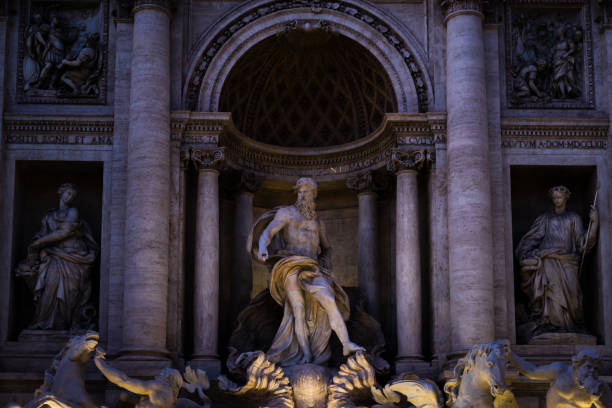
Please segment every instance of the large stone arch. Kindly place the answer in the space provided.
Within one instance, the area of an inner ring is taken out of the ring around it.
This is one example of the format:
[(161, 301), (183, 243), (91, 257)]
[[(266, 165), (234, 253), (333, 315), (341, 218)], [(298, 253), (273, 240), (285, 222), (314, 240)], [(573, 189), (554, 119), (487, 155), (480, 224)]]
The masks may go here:
[(432, 83), (426, 69), (423, 54), (414, 36), (395, 19), (364, 1), (354, 0), (338, 2), (330, 2), (299, 0), (284, 1), (272, 0), (258, 0), (249, 2), (234, 9), (203, 34), (191, 55), (187, 78), (184, 89), (184, 105), (188, 110), (214, 112), (218, 110), (219, 99), (224, 82), (236, 63), (247, 50), (265, 39), (283, 32), (297, 23), (303, 26), (320, 26), (351, 39), (367, 49), (383, 66), (391, 80), (397, 100), (398, 112), (426, 112), (433, 99)]

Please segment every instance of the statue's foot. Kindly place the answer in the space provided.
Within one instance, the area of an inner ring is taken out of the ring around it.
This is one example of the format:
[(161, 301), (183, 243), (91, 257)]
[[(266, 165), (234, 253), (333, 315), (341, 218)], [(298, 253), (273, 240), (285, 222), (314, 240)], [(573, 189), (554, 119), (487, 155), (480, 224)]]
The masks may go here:
[(343, 345), (343, 355), (346, 356), (359, 351), (364, 351), (366, 350), (362, 347), (352, 342), (349, 341), (344, 344)]

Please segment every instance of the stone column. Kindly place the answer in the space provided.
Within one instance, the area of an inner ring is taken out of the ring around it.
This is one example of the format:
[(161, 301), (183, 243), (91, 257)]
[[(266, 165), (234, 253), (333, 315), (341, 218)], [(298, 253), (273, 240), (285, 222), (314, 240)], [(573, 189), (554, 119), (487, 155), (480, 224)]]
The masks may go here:
[(372, 173), (369, 172), (347, 179), (347, 187), (358, 194), (359, 215), (358, 222), (358, 276), (359, 286), (365, 294), (367, 301), (368, 313), (372, 315), (375, 319), (379, 320), (380, 316), (379, 309), (379, 287), (378, 264), (378, 239), (377, 192), (376, 194)]
[(442, 5), (446, 14), (446, 95), (447, 105), (448, 213), (449, 263), (452, 347), (456, 351), (466, 349), (475, 344), (492, 341), (494, 336), (493, 281), (492, 271), (493, 259), (492, 236), (491, 195), (487, 120), (486, 76), (483, 37), (483, 17), (480, 0), (443, 0)]
[(133, 9), (133, 35), (130, 93), (128, 150), (127, 161), (127, 192), (126, 207), (123, 318), (123, 345), (121, 352), (125, 358), (141, 359), (145, 356), (154, 357), (166, 356), (166, 328), (168, 273), (170, 160), (170, 85), (169, 81), (170, 67), (170, 14), (167, 1), (157, 0), (136, 0)]
[(224, 152), (222, 148), (212, 149), (191, 149), (191, 159), (199, 170), (198, 179), (196, 216), (196, 234), (194, 292), (194, 352), (191, 363), (191, 367), (204, 369), (213, 379), (219, 375), (221, 367), (217, 352), (218, 334), (219, 299), (219, 252), (220, 248), (219, 223), (219, 188), (218, 183), (219, 169), (224, 159)]
[(233, 325), (238, 315), (249, 303), (252, 287), (252, 270), (250, 254), (247, 252), (246, 245), (247, 239), (253, 224), (253, 199), (254, 193), (263, 185), (263, 178), (252, 173), (244, 172), (241, 174), (235, 204), (234, 226), (231, 281), (230, 285), (232, 302), (231, 319), (230, 325)]
[(417, 176), (419, 171), (429, 158), (430, 153), (421, 150), (417, 151), (408, 151), (394, 150), (388, 168), (396, 173), (396, 308), (398, 353), (396, 359), (396, 372), (402, 372), (411, 367), (414, 362), (422, 360), (422, 308), (421, 285), (421, 267), (419, 233), (419, 205)]

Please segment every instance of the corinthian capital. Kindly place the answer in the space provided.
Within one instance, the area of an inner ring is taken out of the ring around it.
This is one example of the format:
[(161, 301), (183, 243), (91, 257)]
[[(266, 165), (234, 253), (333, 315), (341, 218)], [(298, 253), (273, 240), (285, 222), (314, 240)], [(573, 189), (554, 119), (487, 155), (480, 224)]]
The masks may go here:
[(459, 14), (463, 14), (467, 13), (472, 14), (476, 14), (483, 17), (483, 0), (440, 0), (440, 4), (445, 16), (445, 20), (447, 20), (453, 16)]
[(223, 167), (225, 158), (224, 148), (221, 147), (217, 148), (192, 148), (190, 151), (190, 157), (193, 162), (198, 170), (202, 171), (213, 170), (219, 170)]
[(387, 180), (379, 175), (375, 176), (372, 172), (366, 172), (361, 174), (348, 178), (346, 182), (348, 188), (354, 191), (359, 194), (363, 193), (374, 192), (378, 192), (384, 190), (387, 186)]
[(387, 165), (389, 171), (397, 172), (407, 170), (417, 171), (421, 170), (426, 163), (433, 161), (433, 154), (426, 150), (405, 150), (395, 149), (391, 151), (391, 156)]

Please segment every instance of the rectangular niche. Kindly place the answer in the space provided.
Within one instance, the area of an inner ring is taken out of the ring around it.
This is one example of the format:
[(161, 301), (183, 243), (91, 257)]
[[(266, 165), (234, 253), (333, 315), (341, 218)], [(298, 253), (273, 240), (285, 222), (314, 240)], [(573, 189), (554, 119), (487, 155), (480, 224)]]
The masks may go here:
[(27, 249), (33, 238), (41, 229), (41, 221), (48, 211), (57, 209), (59, 205), (58, 188), (65, 183), (75, 184), (78, 193), (73, 206), (78, 209), (79, 219), (87, 222), (92, 236), (98, 245), (97, 255), (91, 270), (91, 292), (90, 303), (96, 308), (97, 314), (94, 321), (96, 327), (99, 318), (100, 254), (103, 184), (103, 162), (26, 161), (17, 161), (14, 200), (13, 238), (11, 299), (10, 303), (9, 340), (16, 340), (21, 332), (28, 327), (34, 317), (34, 305), (31, 292), (23, 279), (15, 275), (15, 271), (20, 262), (27, 257)]
[(507, 2), (505, 13), (506, 85), (506, 99), (509, 108), (532, 109), (592, 109), (596, 106), (594, 99), (592, 33), (591, 15), (589, 2), (578, 1), (568, 2), (560, 2), (556, 0), (543, 0), (536, 2), (529, 0), (514, 0)]
[(19, 49), (17, 77), (17, 102), (22, 103), (79, 104), (106, 104), (108, 60), (107, 55), (108, 29), (108, 0), (25, 0), (21, 2), (19, 33)]
[[(588, 227), (590, 206), (593, 201), (597, 183), (596, 167), (592, 166), (511, 166), (512, 245), (516, 327), (517, 331), (517, 343), (522, 344), (527, 343), (524, 329), (529, 326), (524, 326), (529, 320), (528, 298), (521, 288), (522, 278), (516, 250), (521, 238), (530, 230), (536, 218), (552, 210), (553, 206), (548, 194), (550, 187), (562, 185), (570, 189), (571, 195), (566, 205), (566, 211), (577, 213), (582, 221), (585, 232)], [(580, 286), (582, 290), (585, 327), (587, 333), (597, 337), (597, 344), (602, 343), (603, 335), (603, 317), (601, 285), (598, 281), (601, 275), (598, 255), (600, 234), (598, 234), (596, 244), (585, 257), (580, 278)]]

